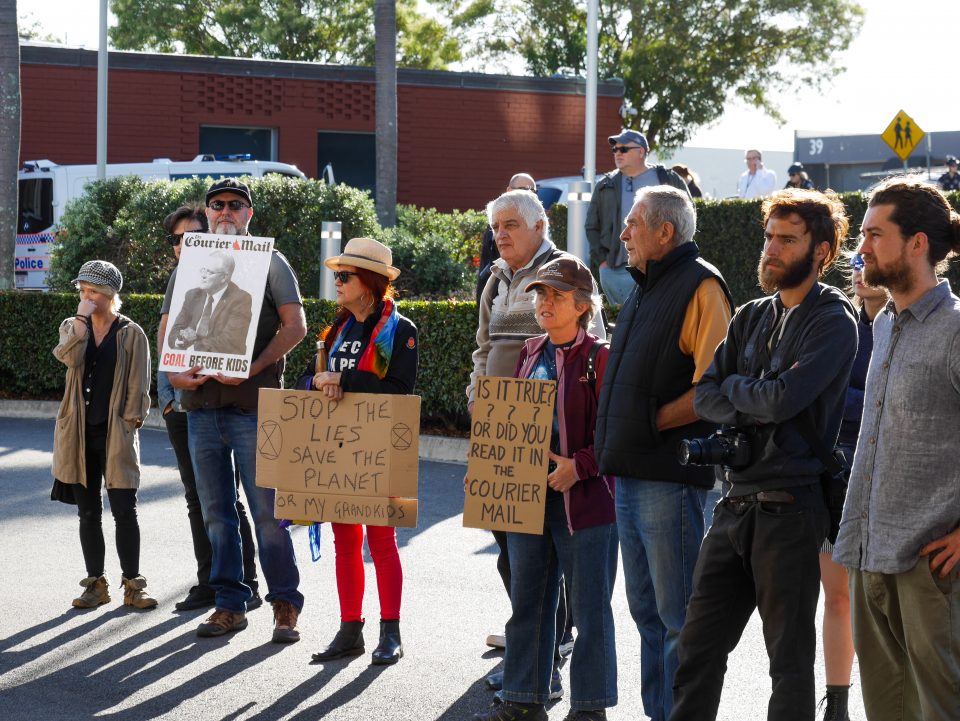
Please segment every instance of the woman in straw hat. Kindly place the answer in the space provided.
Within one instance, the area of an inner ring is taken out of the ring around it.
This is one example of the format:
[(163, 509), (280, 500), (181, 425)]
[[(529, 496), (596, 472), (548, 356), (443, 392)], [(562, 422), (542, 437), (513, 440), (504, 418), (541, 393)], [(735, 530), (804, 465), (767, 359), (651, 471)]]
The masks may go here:
[[(75, 608), (93, 608), (110, 601), (105, 570), (105, 550), (102, 526), (102, 488), (105, 484), (116, 527), (116, 544), (121, 567), (124, 604), (145, 610), (158, 604), (146, 591), (146, 580), (139, 571), (140, 535), (136, 509), (136, 492), (140, 479), (138, 430), (149, 409), (151, 373), (149, 346), (143, 330), (128, 318), (119, 314), (122, 274), (113, 264), (98, 259), (84, 263), (74, 281), (81, 297), (75, 315), (60, 323), (59, 341), (52, 354), (66, 366), (66, 385), (56, 420), (52, 472), (63, 492), (58, 498), (75, 502), (78, 508), (80, 539), (87, 575), (81, 582), (84, 592), (72, 602)], [(67, 496), (68, 486), (72, 489), (72, 500)]]
[[(338, 309), (332, 325), (322, 331), (318, 341), (318, 353), (297, 387), (319, 390), (331, 398), (341, 398), (344, 391), (370, 393), (409, 394), (413, 392), (418, 364), (417, 331), (412, 322), (397, 312), (391, 283), (401, 272), (391, 265), (392, 255), (389, 248), (370, 238), (354, 238), (349, 241), (341, 255), (327, 260), (325, 264), (334, 271)], [(337, 584), (341, 615), (340, 629), (326, 649), (312, 656), (317, 662), (364, 653), (362, 603), (364, 588), (364, 569), (362, 556), (363, 528), (360, 524), (332, 523), (335, 543)], [(403, 655), (399, 626), (402, 585), (402, 572), (394, 527), (366, 525), (367, 543), (375, 566), (381, 613), (379, 642), (372, 655), (372, 664), (395, 664)]]

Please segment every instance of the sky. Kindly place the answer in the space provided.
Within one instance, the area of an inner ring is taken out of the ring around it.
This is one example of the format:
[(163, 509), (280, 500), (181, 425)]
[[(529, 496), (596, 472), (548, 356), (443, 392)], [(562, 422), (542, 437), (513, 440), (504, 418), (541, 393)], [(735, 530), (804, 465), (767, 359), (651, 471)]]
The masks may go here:
[[(823, 92), (796, 92), (776, 99), (786, 122), (782, 127), (758, 110), (731, 103), (720, 120), (696, 133), (688, 145), (694, 147), (744, 148), (753, 146), (762, 150), (793, 150), (795, 132), (858, 134), (882, 132), (898, 112), (903, 110), (926, 132), (960, 130), (957, 93), (952, 86), (957, 48), (956, 34), (960, 24), (960, 3), (955, 0), (913, 0), (908, 3), (894, 3), (889, 0), (858, 0), (868, 13), (850, 49), (834, 60), (847, 70), (833, 79)], [(50, 33), (70, 44), (96, 49), (98, 41), (99, 0), (18, 0), (20, 14), (38, 22), (43, 33)]]

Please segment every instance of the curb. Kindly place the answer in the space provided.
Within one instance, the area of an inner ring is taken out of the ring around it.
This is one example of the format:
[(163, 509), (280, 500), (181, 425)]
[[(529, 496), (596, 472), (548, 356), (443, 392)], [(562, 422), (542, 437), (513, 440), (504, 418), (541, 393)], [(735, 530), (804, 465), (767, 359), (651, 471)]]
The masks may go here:
[[(421, 460), (440, 462), (466, 464), (469, 441), (464, 438), (454, 438), (421, 434), (419, 440), (419, 456)], [(52, 420), (56, 418), (59, 405), (59, 401), (21, 400), (0, 400), (0, 417)], [(167, 430), (161, 415), (157, 408), (151, 408), (144, 422), (143, 427), (159, 430)]]

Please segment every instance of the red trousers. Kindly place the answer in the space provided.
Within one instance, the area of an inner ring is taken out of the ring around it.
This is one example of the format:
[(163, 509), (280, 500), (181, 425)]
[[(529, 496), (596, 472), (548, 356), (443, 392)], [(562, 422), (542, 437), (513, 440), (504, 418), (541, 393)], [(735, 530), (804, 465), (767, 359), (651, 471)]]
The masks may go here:
[[(365, 582), (364, 566), (362, 557), (363, 525), (332, 523), (335, 546), (335, 566), (342, 621), (346, 622), (362, 620), (362, 604)], [(402, 590), (402, 570), (396, 540), (395, 528), (391, 527), (366, 525), (367, 542), (375, 567), (381, 615), (381, 620), (399, 620)]]

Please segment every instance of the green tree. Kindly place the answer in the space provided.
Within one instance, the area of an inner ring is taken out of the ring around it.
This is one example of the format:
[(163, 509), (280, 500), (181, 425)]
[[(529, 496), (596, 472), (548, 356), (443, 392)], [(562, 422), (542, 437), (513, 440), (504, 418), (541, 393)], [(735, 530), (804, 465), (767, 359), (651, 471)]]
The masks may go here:
[[(374, 65), (375, 52), (374, 31), (374, 0), (235, 0), (211, 3), (207, 0), (112, 0), (111, 8), (118, 22), (109, 31), (112, 46), (118, 49), (159, 51), (234, 57), (251, 57), (342, 64)], [(417, 12), (417, 0), (398, 0), (397, 5), (397, 61), (400, 66), (428, 69), (443, 69), (460, 59), (459, 44), (439, 21)]]
[[(772, 98), (780, 92), (801, 87), (819, 88), (840, 70), (834, 58), (849, 46), (865, 12), (852, 0), (599, 0), (599, 65), (601, 78), (618, 77), (624, 80), (626, 98), (639, 113), (632, 125), (645, 132), (651, 144), (669, 149), (685, 143), (697, 128), (720, 118), (729, 99), (736, 97), (764, 111), (778, 121), (782, 119)], [(439, 0), (455, 28), (473, 28), (476, 47), (465, 48), (464, 55), (518, 53), (533, 75), (547, 76), (559, 73), (584, 74), (586, 65), (586, 0), (479, 0)]]

